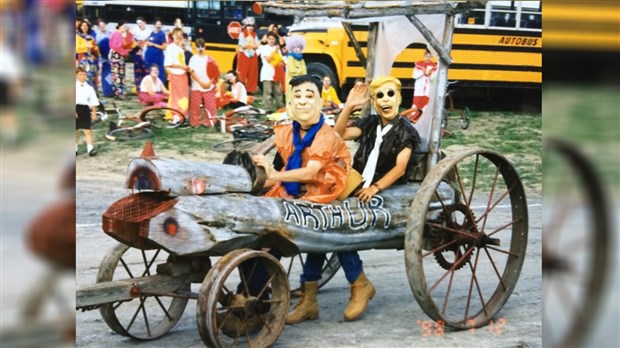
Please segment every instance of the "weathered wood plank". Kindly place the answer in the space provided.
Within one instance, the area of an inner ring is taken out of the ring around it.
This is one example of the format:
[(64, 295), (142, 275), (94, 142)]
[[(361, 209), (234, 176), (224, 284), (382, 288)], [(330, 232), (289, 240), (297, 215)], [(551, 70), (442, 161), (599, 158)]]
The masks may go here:
[(424, 23), (415, 16), (412, 15), (407, 17), (412, 24), (417, 28), (424, 37), (437, 52), (442, 60), (442, 64), (451, 65), (453, 61), (450, 55), (450, 47), (445, 47), (436, 39), (434, 35), (424, 24)]
[(475, 0), (473, 1), (417, 1), (419, 2), (397, 1), (374, 2), (368, 3), (355, 1), (347, 2), (318, 2), (288, 3), (280, 1), (268, 1), (261, 4), (265, 12), (281, 15), (304, 17), (340, 17), (350, 19), (404, 15), (428, 14), (449, 13), (453, 14), (466, 11), (473, 6), (486, 3), (486, 0)]
[(366, 57), (365, 57), (363, 52), (359, 43), (355, 37), (350, 23), (346, 22), (342, 22), (342, 25), (345, 31), (349, 38), (350, 42), (352, 42), (356, 55), (359, 61), (362, 65), (363, 66), (367, 66)]
[(108, 282), (98, 283), (81, 287), (76, 292), (76, 308), (80, 308), (114, 302), (130, 300), (141, 295), (131, 295), (131, 288), (135, 286), (143, 293), (156, 292), (161, 293), (163, 292), (172, 293), (181, 288), (185, 283), (186, 275), (175, 277), (160, 275), (154, 275), (145, 277), (125, 279)]

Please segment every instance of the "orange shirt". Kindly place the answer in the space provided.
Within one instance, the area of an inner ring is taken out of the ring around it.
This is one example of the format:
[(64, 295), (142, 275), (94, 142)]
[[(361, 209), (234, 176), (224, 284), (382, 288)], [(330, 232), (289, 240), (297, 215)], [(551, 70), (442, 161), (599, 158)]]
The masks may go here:
[[(301, 183), (302, 199), (318, 203), (329, 203), (336, 199), (346, 186), (347, 177), (351, 167), (351, 157), (346, 145), (340, 136), (328, 125), (324, 123), (317, 133), (312, 144), (302, 152), (302, 168), (311, 160), (319, 161), (323, 166), (319, 172), (316, 179), (311, 182)], [(289, 157), (294, 152), (293, 139), (293, 127), (289, 124), (274, 127), (276, 148), (282, 157), (285, 167)], [(278, 181), (265, 196), (283, 198), (294, 198), (287, 193), (284, 187)]]

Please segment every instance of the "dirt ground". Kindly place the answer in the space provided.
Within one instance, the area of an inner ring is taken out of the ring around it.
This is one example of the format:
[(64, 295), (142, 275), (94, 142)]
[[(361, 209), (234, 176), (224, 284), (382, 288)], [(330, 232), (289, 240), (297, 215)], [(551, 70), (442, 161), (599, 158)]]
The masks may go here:
[[(404, 250), (373, 250), (360, 252), (366, 273), (375, 285), (378, 294), (371, 302), (367, 311), (360, 320), (353, 322), (344, 322), (342, 314), (349, 297), (349, 288), (341, 270), (319, 293), (320, 319), (294, 326), (286, 326), (275, 347), (469, 347), (473, 346), (506, 347), (541, 347), (541, 223), (542, 213), (540, 196), (530, 195), (528, 199), (529, 211), (529, 236), (527, 253), (522, 272), (514, 292), (496, 318), (505, 320), (502, 329), (487, 327), (469, 331), (449, 331), (439, 336), (427, 336), (419, 323), (429, 319), (415, 301), (408, 283), (404, 262)], [(140, 150), (125, 153), (109, 152), (91, 158), (82, 154), (77, 161), (77, 287), (94, 283), (99, 265), (105, 254), (116, 242), (101, 231), (101, 215), (110, 204), (128, 194), (128, 190), (123, 188), (125, 171), (131, 158), (139, 156)], [(98, 310), (76, 313), (77, 333), (77, 346), (88, 347), (125, 347), (138, 345), (152, 347), (203, 347), (196, 325), (196, 301), (190, 301), (180, 322), (166, 335), (154, 341), (144, 342), (132, 340), (114, 333), (101, 318)], [(221, 162), (224, 155), (210, 152), (201, 156), (183, 155), (182, 159)], [(173, 150), (156, 149), (157, 156), (180, 158)], [(200, 284), (192, 286), (195, 292)], [(211, 134), (217, 137), (225, 136), (221, 134)]]

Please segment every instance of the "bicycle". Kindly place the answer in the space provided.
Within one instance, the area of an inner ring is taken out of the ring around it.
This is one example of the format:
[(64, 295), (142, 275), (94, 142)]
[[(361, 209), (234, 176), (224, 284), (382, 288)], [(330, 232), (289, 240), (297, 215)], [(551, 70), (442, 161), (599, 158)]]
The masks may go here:
[[(118, 123), (110, 122), (110, 128), (104, 137), (108, 140), (113, 141), (124, 141), (145, 139), (154, 136), (151, 127), (158, 128), (166, 128), (168, 129), (177, 128), (185, 122), (185, 117), (181, 111), (177, 109), (167, 107), (153, 106), (147, 107), (141, 110), (139, 114), (130, 116), (123, 116), (119, 109), (114, 105), (119, 116)], [(173, 123), (166, 120), (165, 114), (168, 111), (173, 114), (173, 118), (176, 122)], [(137, 124), (131, 126), (123, 127), (121, 125), (123, 121), (128, 121), (137, 122)]]
[[(265, 110), (250, 106), (244, 106), (227, 112), (223, 117), (217, 117), (225, 124), (221, 127), (233, 135), (233, 140), (228, 140), (216, 143), (211, 146), (212, 150), (219, 152), (229, 152), (235, 150), (247, 150), (258, 144), (270, 138), (273, 134), (273, 125), (290, 122), (285, 109), (281, 109), (274, 113), (268, 115)], [(259, 118), (264, 118), (264, 121), (260, 121)]]
[[(453, 90), (448, 90), (446, 93), (442, 120), (441, 129), (446, 129), (448, 122), (448, 116), (452, 114), (459, 114), (459, 123), (460, 127), (464, 130), (468, 128), (470, 124), (471, 115), (470, 111), (468, 107), (464, 107), (463, 109), (454, 109), (454, 102), (452, 96)], [(459, 81), (448, 81), (448, 86), (452, 85), (457, 83)]]

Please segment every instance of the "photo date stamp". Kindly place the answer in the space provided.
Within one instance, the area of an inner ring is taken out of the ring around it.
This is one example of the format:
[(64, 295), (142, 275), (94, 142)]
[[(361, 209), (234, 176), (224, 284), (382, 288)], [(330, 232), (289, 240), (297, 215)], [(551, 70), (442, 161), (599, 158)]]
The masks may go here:
[[(486, 326), (475, 328), (475, 320), (466, 320), (469, 327), (467, 330), (472, 335), (477, 332), (485, 332), (492, 335), (503, 335), (507, 322), (505, 318), (499, 318), (496, 320), (490, 320)], [(445, 333), (445, 324), (442, 320), (437, 321), (429, 320), (417, 320), (416, 323), (422, 330), (421, 337), (442, 337)]]

